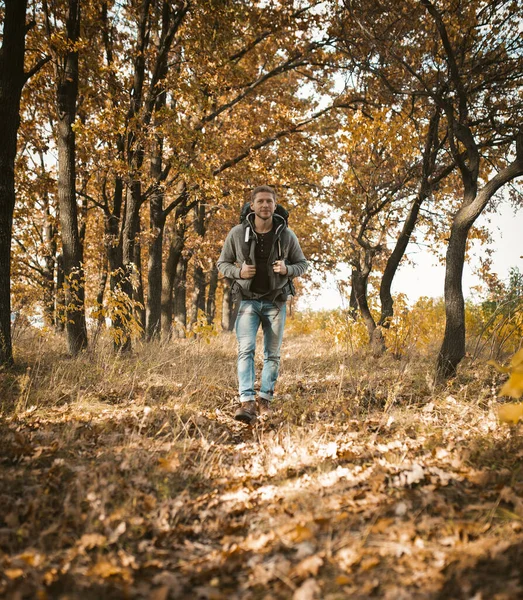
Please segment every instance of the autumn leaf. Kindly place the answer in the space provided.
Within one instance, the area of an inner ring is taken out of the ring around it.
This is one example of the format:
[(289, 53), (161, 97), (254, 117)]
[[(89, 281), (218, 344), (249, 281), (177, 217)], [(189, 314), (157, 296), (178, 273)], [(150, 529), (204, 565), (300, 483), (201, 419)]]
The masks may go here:
[(320, 597), (321, 589), (318, 583), (315, 579), (311, 578), (305, 581), (293, 594), (293, 600), (313, 600)]
[(523, 418), (523, 403), (511, 403), (502, 405), (498, 409), (498, 418), (501, 423), (510, 423), (517, 424), (519, 420)]
[(24, 571), (19, 568), (15, 568), (17, 569), (5, 569), (4, 573), (8, 578), (12, 580), (17, 579), (23, 576), (24, 575)]
[(111, 563), (109, 561), (101, 559), (90, 569), (88, 573), (95, 576), (105, 579), (115, 576), (121, 576), (124, 580), (129, 578), (129, 571)]
[(293, 569), (292, 574), (302, 579), (312, 576), (316, 576), (320, 568), (324, 562), (323, 558), (319, 555), (313, 555), (315, 556), (310, 556), (304, 559)]
[(516, 399), (520, 398), (523, 394), (523, 372), (512, 371), (509, 378), (502, 387), (499, 392), (499, 396), (508, 396)]
[(301, 524), (297, 524), (293, 530), (289, 532), (289, 536), (294, 542), (299, 543), (311, 539), (314, 535), (314, 531), (309, 527), (305, 525)]
[(520, 398), (523, 394), (523, 349), (521, 349), (512, 357), (508, 367), (504, 367), (494, 361), (489, 361), (488, 364), (492, 365), (500, 372), (510, 374), (509, 378), (502, 387), (499, 392), (498, 396), (508, 396), (514, 398)]
[(173, 473), (177, 471), (180, 465), (180, 461), (179, 457), (177, 453), (172, 453), (164, 458), (158, 458), (158, 464), (159, 468), (169, 473)]

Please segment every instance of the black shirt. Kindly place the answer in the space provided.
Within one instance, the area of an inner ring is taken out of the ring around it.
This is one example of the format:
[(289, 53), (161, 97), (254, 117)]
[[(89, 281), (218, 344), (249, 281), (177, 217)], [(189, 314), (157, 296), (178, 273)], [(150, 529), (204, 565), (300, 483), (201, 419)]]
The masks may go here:
[(255, 252), (256, 272), (251, 285), (251, 291), (257, 294), (267, 294), (270, 290), (269, 273), (268, 269), (272, 266), (268, 264), (268, 259), (273, 245), (275, 232), (274, 229), (266, 233), (257, 233), (257, 242), (255, 246)]

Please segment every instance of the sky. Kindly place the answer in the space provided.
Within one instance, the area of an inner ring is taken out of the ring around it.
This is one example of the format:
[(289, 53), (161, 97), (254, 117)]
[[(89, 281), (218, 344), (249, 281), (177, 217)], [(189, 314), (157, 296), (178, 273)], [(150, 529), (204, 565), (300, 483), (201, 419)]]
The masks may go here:
[[(497, 273), (500, 279), (507, 280), (510, 267), (517, 267), (523, 273), (523, 209), (516, 212), (507, 202), (500, 204), (498, 213), (489, 215), (481, 214), (475, 225), (487, 226), (492, 236), (494, 249), (492, 271)], [(412, 245), (407, 248), (408, 255), (416, 265), (401, 265), (396, 275), (392, 288), (393, 295), (401, 292), (405, 293), (412, 305), (420, 296), (443, 297), (444, 287), (445, 266), (436, 256), (423, 247)], [(341, 297), (336, 284), (336, 277), (330, 276), (320, 291), (307, 291), (299, 298), (298, 305), (299, 310), (310, 309), (314, 310), (331, 309), (347, 306), (348, 300)], [(469, 260), (464, 266), (463, 285), (465, 297), (474, 299), (482, 296), (472, 288), (479, 285), (484, 286), (483, 282), (473, 272), (479, 265), (479, 257), (486, 258), (485, 248), (475, 243)], [(340, 278), (348, 279), (349, 269)]]

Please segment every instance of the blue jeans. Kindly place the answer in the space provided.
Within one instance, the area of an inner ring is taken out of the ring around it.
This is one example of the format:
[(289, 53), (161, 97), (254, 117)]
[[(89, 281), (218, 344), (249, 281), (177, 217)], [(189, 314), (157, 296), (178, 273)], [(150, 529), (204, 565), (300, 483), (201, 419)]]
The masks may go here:
[(256, 337), (260, 324), (262, 325), (264, 340), (264, 359), (259, 396), (268, 400), (272, 400), (275, 384), (278, 376), (280, 361), (280, 353), (286, 316), (286, 303), (279, 306), (270, 301), (261, 299), (257, 300), (242, 300), (240, 305), (235, 327), (238, 344), (238, 373), (240, 401), (254, 400), (256, 396), (254, 388), (255, 378), (255, 355)]

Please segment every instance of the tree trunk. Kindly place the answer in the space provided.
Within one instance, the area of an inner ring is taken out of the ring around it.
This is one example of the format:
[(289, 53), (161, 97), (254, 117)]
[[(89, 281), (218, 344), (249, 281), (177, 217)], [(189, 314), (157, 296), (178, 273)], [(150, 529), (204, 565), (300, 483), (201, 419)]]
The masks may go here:
[(10, 290), (12, 226), (15, 201), (14, 168), (16, 155), (17, 135), (20, 120), (20, 101), (22, 88), (25, 82), (24, 65), (25, 43), (25, 23), (27, 0), (5, 0), (2, 45), (0, 49), (0, 220), (0, 365), (9, 365), (13, 364), (11, 329), (11, 307)]
[(187, 269), (189, 260), (190, 259), (182, 255), (178, 262), (174, 287), (174, 335), (178, 338), (186, 338), (187, 319), (186, 298), (186, 291)]
[(142, 333), (142, 337), (145, 333), (146, 315), (144, 296), (144, 292), (142, 274), (141, 245), (139, 234), (141, 233), (140, 224), (138, 224), (137, 235), (134, 247), (134, 258), (133, 262), (134, 270), (134, 281), (133, 298), (136, 302), (135, 307), (135, 318), (140, 326)]
[(230, 284), (226, 283), (223, 290), (222, 311), (221, 325), (223, 330), (227, 332), (233, 331), (235, 322), (234, 305), (235, 304), (232, 297), (232, 293)]
[(180, 260), (185, 243), (185, 234), (186, 230), (185, 217), (185, 205), (183, 204), (177, 208), (174, 221), (172, 236), (169, 246), (168, 255), (162, 279), (161, 314), (161, 321), (162, 337), (167, 340), (172, 335), (173, 319), (174, 297), (174, 289), (178, 265)]
[(108, 273), (108, 265), (107, 256), (105, 256), (97, 294), (96, 298), (97, 316), (97, 327), (100, 328), (104, 325), (105, 321), (103, 309), (103, 305), (106, 285), (107, 285)]
[(191, 304), (190, 325), (191, 329), (197, 321), (200, 311), (204, 314), (206, 305), (205, 301), (206, 281), (205, 275), (201, 265), (196, 265), (193, 274), (193, 281), (194, 287)]
[(136, 300), (136, 295), (133, 291), (133, 284), (136, 280), (137, 274), (137, 270), (134, 262), (136, 258), (135, 250), (136, 242), (136, 238), (139, 226), (139, 212), (141, 201), (141, 182), (135, 179), (127, 189), (124, 216), (122, 236), (122, 270), (117, 282), (119, 288), (128, 299), (129, 305), (124, 310), (131, 314), (123, 315), (120, 321), (121, 328), (117, 349), (121, 351), (130, 351), (132, 347), (131, 336), (131, 331), (124, 324), (126, 318), (133, 318), (134, 308), (133, 302)]
[(360, 272), (353, 270), (352, 277), (353, 286), (360, 313), (367, 329), (369, 337), (369, 344), (371, 348), (373, 356), (377, 357), (382, 355), (385, 351), (385, 344), (381, 328), (377, 327), (368, 305), (367, 296), (367, 287), (368, 273)]
[[(197, 320), (199, 311), (205, 311), (205, 293), (206, 283), (203, 268), (201, 265), (201, 257), (196, 255), (196, 265), (194, 269), (193, 276), (194, 291), (192, 297), (190, 319), (190, 326), (193, 327)], [(206, 232), (206, 208), (204, 202), (200, 200), (194, 207), (195, 220), (194, 221), (194, 228), (196, 233), (200, 238), (200, 242), (203, 242)]]
[(55, 323), (55, 283), (56, 247), (55, 227), (49, 211), (49, 198), (46, 191), (43, 198), (45, 219), (42, 229), (42, 237), (44, 248), (43, 265), (42, 270), (44, 291), (43, 292), (44, 318), (46, 324), (50, 327)]
[(391, 291), (392, 283), (400, 263), (404, 255), (417, 220), (422, 203), (425, 199), (424, 195), (420, 193), (412, 204), (408, 215), (405, 221), (401, 232), (397, 240), (393, 251), (387, 261), (380, 284), (380, 293), (381, 313), (379, 321), (379, 326), (387, 328), (390, 326), (390, 320), (393, 316), (393, 301)]
[[(76, 145), (73, 127), (75, 121), (78, 90), (78, 51), (68, 51), (62, 59), (62, 67), (57, 67), (57, 137), (58, 159), (58, 190), (65, 284), (65, 302), (66, 334), (69, 353), (74, 356), (87, 346), (87, 332), (84, 307), (85, 285), (82, 261), (82, 250), (78, 227), (78, 219), (76, 199)], [(66, 20), (67, 39), (73, 44), (78, 40), (80, 29), (80, 0), (69, 0), (68, 12)]]
[(516, 157), (514, 161), (500, 171), (477, 192), (477, 176), (465, 184), (465, 195), (462, 207), (456, 214), (453, 221), (446, 255), (445, 296), (446, 323), (444, 337), (438, 356), (436, 367), (436, 380), (441, 381), (455, 375), (457, 366), (465, 355), (465, 306), (462, 288), (462, 278), (467, 239), (470, 229), (491, 198), (502, 186), (516, 178), (523, 175), (523, 129), (516, 135)]
[(434, 171), (439, 150), (438, 131), (441, 114), (440, 108), (437, 107), (430, 121), (425, 142), (423, 157), (422, 177), (418, 194), (411, 206), (393, 251), (387, 261), (380, 285), (380, 295), (381, 311), (379, 326), (389, 328), (390, 320), (393, 316), (393, 303), (391, 288), (394, 277), (405, 252), (417, 221), (421, 206), (428, 197), (433, 186), (445, 173), (446, 169), (442, 171), (435, 181), (429, 182)]
[(354, 321), (356, 321), (358, 317), (358, 304), (356, 294), (356, 289), (354, 281), (355, 271), (353, 271), (351, 277), (351, 292), (349, 300), (349, 314)]
[(210, 274), (209, 287), (206, 305), (206, 312), (207, 322), (210, 326), (214, 322), (216, 310), (216, 296), (218, 281), (219, 272), (217, 268), (216, 264), (214, 264), (211, 270)]
[(65, 277), (64, 279), (63, 260), (62, 254), (58, 254), (56, 260), (56, 279), (55, 302), (55, 311), (54, 309), (55, 319), (54, 323), (56, 331), (63, 332), (65, 328), (65, 308), (64, 285)]
[(453, 226), (452, 228), (446, 255), (445, 290), (445, 304), (446, 322), (443, 342), (439, 352), (437, 366), (437, 379), (446, 379), (455, 375), (457, 366), (465, 354), (465, 306), (462, 288), (462, 278), (467, 238), (470, 226), (462, 226)]
[(163, 192), (158, 191), (151, 197), (150, 204), (150, 221), (151, 239), (149, 247), (148, 274), (147, 312), (146, 319), (147, 327), (146, 336), (148, 340), (159, 337), (161, 325), (162, 287), (162, 258), (163, 238), (165, 219), (163, 216)]
[[(166, 219), (163, 208), (164, 193), (159, 183), (162, 177), (163, 148), (164, 144), (162, 135), (158, 134), (155, 137), (155, 145), (151, 160), (151, 175), (157, 183), (156, 189), (150, 200), (150, 233), (148, 271), (147, 309), (146, 322), (146, 338), (149, 340), (160, 337), (161, 329), (162, 281), (162, 255), (164, 231)], [(158, 96), (155, 103), (154, 114), (158, 115), (166, 106), (167, 95), (163, 90)], [(164, 80), (168, 73), (167, 52), (159, 65), (159, 76), (160, 82)], [(170, 23), (169, 12), (165, 10), (165, 3), (162, 22), (162, 39), (164, 39)]]
[(92, 335), (91, 347), (95, 347), (99, 336), (105, 324), (105, 316), (103, 308), (104, 298), (108, 275), (108, 259), (107, 252), (105, 252), (103, 260), (102, 270), (96, 298), (96, 327), (93, 337)]

